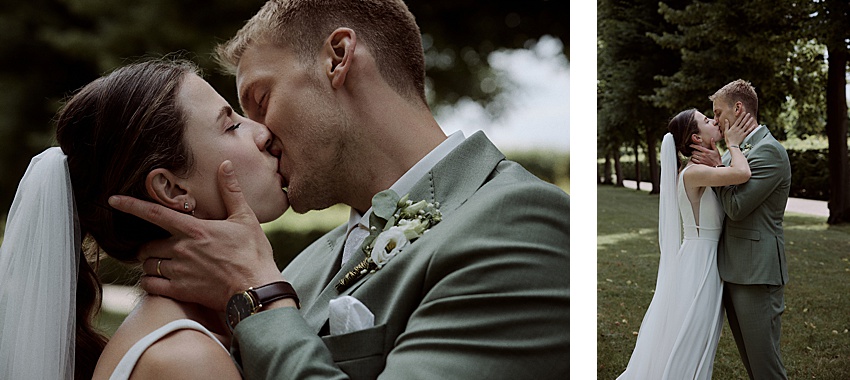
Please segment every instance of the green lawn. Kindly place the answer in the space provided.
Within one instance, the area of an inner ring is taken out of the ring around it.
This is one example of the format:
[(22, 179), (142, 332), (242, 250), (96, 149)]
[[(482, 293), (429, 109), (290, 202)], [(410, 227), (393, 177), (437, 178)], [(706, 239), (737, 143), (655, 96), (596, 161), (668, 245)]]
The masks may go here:
[[(850, 226), (828, 226), (824, 218), (788, 213), (785, 219), (786, 250), (790, 280), (785, 289), (786, 310), (782, 318), (782, 355), (790, 379), (847, 379), (850, 375), (850, 260)], [(597, 379), (615, 379), (626, 367), (645, 311), (651, 300), (656, 278), (659, 253), (657, 240), (658, 196), (641, 191), (598, 185), (597, 204), (598, 237), (597, 244)], [(715, 362), (714, 379), (747, 379), (747, 375), (739, 356), (729, 326), (725, 323)]]

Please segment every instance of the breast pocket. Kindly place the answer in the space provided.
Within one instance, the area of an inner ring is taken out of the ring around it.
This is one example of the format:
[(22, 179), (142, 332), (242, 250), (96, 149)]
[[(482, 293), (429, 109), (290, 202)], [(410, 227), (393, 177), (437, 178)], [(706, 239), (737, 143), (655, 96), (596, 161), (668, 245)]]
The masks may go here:
[(386, 339), (386, 324), (350, 333), (331, 336), (323, 336), (322, 339), (331, 352), (334, 362), (353, 379), (364, 378), (375, 379), (385, 366), (385, 359), (388, 349)]

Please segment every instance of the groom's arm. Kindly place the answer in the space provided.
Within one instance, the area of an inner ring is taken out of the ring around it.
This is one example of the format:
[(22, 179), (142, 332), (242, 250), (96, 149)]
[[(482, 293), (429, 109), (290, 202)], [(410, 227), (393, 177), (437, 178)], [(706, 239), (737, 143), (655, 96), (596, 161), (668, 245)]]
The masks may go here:
[[(416, 307), (398, 338), (378, 343), (392, 346), (385, 350), (386, 362), (378, 378), (395, 379), (456, 378), (567, 378), (569, 363), (569, 199), (559, 190), (534, 186), (518, 186), (509, 194), (499, 190), (471, 201), (431, 231), (431, 240), (412, 243), (433, 245), (436, 252), (429, 261), (422, 278), (417, 277), (415, 283), (401, 282), (397, 286), (423, 287), (421, 299), (409, 299)], [(313, 330), (306, 326), (298, 311), (290, 308), (260, 313), (241, 322), (235, 330), (235, 338), (246, 378), (286, 378), (339, 379), (348, 378), (333, 361), (333, 354)], [(363, 351), (366, 347), (347, 347), (348, 351)], [(378, 341), (385, 336), (376, 333)]]
[(748, 158), (751, 174), (750, 180), (745, 183), (738, 185), (721, 187), (719, 194), (726, 216), (735, 221), (744, 219), (764, 202), (779, 185), (782, 180), (782, 166), (784, 159), (777, 147), (771, 144), (764, 144), (750, 154)]

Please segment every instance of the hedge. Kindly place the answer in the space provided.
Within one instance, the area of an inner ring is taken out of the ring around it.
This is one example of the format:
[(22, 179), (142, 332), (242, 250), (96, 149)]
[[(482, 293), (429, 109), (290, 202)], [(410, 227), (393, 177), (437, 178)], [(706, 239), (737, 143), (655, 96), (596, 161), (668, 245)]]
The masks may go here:
[(521, 165), (530, 172), (545, 181), (555, 184), (567, 181), (569, 177), (569, 153), (564, 153), (552, 151), (538, 150), (526, 151), (507, 152), (506, 157), (510, 160), (515, 161)]

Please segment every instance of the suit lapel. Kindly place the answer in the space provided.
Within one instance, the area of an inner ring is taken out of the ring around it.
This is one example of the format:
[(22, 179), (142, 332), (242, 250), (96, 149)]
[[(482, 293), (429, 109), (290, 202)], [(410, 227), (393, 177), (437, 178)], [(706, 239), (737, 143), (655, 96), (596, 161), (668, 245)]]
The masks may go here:
[[(496, 167), (505, 157), (486, 137), (480, 130), (468, 138), (427, 173), (413, 188), (410, 193), (410, 199), (415, 201), (424, 200), (440, 204), (440, 210), (445, 220), (485, 183)], [(318, 333), (328, 319), (328, 302), (340, 295), (335, 286), (343, 276), (365, 259), (365, 255), (359, 248), (351, 258), (324, 286), (313, 302), (302, 314), (310, 326)], [(380, 270), (360, 278), (341, 294), (351, 294), (372, 276), (381, 274)], [(340, 261), (341, 250), (344, 243), (344, 234), (331, 249), (336, 251), (336, 262)], [(319, 276), (324, 280), (329, 276)], [(393, 265), (391, 260), (387, 265)], [(321, 288), (315, 285), (315, 289)]]
[[(342, 277), (365, 259), (365, 254), (359, 249), (354, 252), (349, 260), (335, 274), (325, 285), (310, 308), (303, 314), (308, 324), (318, 333), (328, 318), (328, 309), (329, 301), (338, 296), (339, 294), (335, 287)], [(344, 236), (339, 245), (341, 247), (344, 243)]]
[(445, 158), (441, 161), (423, 178), (415, 185), (410, 194), (410, 199), (415, 200), (427, 199), (431, 202), (439, 202), (444, 219), (449, 216), (482, 186), (493, 172), (495, 168), (505, 157), (486, 137), (480, 130), (468, 138)]
[[(762, 127), (759, 131), (755, 132), (750, 139), (746, 143), (742, 143), (740, 148), (741, 148), (743, 154), (743, 148), (746, 144), (750, 144), (754, 147), (758, 144), (763, 141), (766, 136), (769, 135), (769, 131), (766, 127)], [(727, 152), (724, 153), (721, 159), (723, 164), (727, 166), (731, 164), (731, 156), (727, 148)], [(744, 153), (744, 156), (747, 157), (750, 151)]]
[[(482, 132), (477, 132), (465, 141), (436, 165), (421, 179), (414, 186), (410, 192), (410, 200), (414, 201), (425, 200), (434, 203), (440, 202), (440, 209), (444, 221), (485, 183), (496, 167), (505, 157), (486, 137)], [(351, 294), (366, 281), (373, 276), (380, 275), (380, 270), (360, 278), (345, 289), (340, 295), (347, 295)], [(335, 278), (331, 285), (335, 285), (348, 271), (344, 271)], [(360, 257), (354, 265), (365, 259), (365, 255), (359, 250)], [(406, 250), (410, 251), (415, 249), (417, 243), (413, 242)], [(405, 251), (401, 251), (398, 255), (404, 255)], [(391, 260), (387, 265), (394, 265)], [(353, 268), (352, 264), (349, 269)]]
[(770, 133), (767, 127), (762, 127), (758, 132), (751, 137), (747, 143), (742, 143), (742, 148), (748, 144), (752, 147), (745, 152), (743, 152), (745, 157), (748, 157), (753, 148), (762, 142)]

